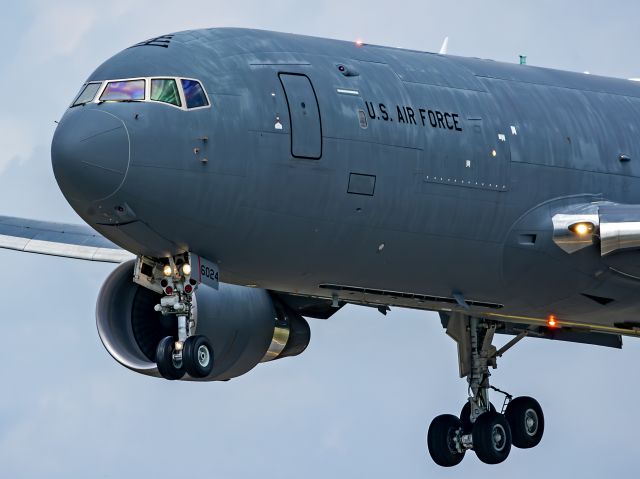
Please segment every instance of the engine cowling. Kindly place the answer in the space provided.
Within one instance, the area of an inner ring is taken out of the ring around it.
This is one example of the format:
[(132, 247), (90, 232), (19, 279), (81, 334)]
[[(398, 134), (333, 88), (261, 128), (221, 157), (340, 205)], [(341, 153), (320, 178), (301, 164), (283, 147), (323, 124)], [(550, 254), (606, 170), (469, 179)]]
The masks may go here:
[[(207, 336), (212, 344), (214, 355), (214, 368), (205, 381), (227, 380), (244, 374), (260, 363), (300, 354), (307, 348), (310, 338), (310, 329), (305, 319), (286, 305), (273, 294), (265, 290), (221, 283), (218, 291), (202, 285), (197, 289), (194, 301), (194, 316), (197, 323), (196, 334)], [(129, 261), (118, 266), (107, 279), (100, 290), (96, 308), (96, 318), (98, 333), (103, 344), (111, 356), (122, 365), (136, 372), (151, 376), (160, 377), (155, 362), (155, 350), (160, 340), (167, 336), (177, 337), (177, 322), (175, 316), (164, 316), (153, 309), (160, 301), (161, 295), (132, 282), (135, 261)]]

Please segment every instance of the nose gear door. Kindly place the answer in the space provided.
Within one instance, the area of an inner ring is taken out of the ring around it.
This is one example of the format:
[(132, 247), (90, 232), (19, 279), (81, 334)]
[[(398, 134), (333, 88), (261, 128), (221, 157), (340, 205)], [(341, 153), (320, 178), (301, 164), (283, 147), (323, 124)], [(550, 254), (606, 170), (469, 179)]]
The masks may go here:
[(306, 75), (281, 73), (279, 77), (285, 92), (289, 111), (291, 131), (291, 153), (294, 158), (320, 159), (322, 154), (322, 133), (320, 112), (317, 97), (311, 81)]

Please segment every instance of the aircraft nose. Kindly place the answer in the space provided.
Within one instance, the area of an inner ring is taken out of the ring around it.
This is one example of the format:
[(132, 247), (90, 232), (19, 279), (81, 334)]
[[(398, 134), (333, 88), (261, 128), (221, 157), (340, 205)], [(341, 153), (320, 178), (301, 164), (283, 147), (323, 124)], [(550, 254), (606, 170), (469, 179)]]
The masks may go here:
[(73, 112), (59, 124), (54, 135), (51, 152), (54, 174), (61, 190), (66, 196), (81, 201), (94, 201), (104, 199), (116, 192), (124, 181), (130, 160), (130, 147), (129, 134), (123, 121), (111, 113), (92, 109)]

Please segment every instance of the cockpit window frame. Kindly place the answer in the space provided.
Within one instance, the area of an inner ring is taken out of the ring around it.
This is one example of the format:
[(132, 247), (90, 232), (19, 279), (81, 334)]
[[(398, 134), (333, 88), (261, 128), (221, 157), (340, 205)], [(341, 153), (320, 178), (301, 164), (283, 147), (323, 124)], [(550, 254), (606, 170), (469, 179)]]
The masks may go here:
[[(148, 84), (148, 91), (146, 95), (147, 101), (154, 103), (159, 103), (175, 107), (180, 109), (184, 109), (183, 107), (185, 103), (184, 94), (183, 90), (178, 82), (179, 81), (172, 77), (150, 77)], [(165, 81), (170, 80), (174, 82), (175, 87), (178, 94), (179, 105), (174, 104), (166, 101), (155, 100), (151, 98), (152, 86), (152, 81)]]
[[(179, 86), (183, 96), (184, 100), (184, 104), (187, 110), (191, 111), (206, 108), (211, 106), (211, 102), (204, 86), (200, 80), (195, 79), (191, 78), (187, 78), (181, 77), (179, 80)], [(204, 95), (207, 104), (196, 107), (188, 107), (188, 103), (184, 89), (183, 81), (189, 81), (196, 82), (200, 87)]]
[[(86, 103), (96, 103), (94, 104), (127, 102), (136, 103), (148, 103), (159, 104), (178, 109), (187, 112), (200, 110), (212, 107), (211, 99), (202, 80), (188, 77), (179, 77), (168, 75), (154, 75), (156, 76), (142, 77), (118, 78), (101, 80), (97, 80), (86, 82), (81, 89), (81, 93), (89, 83), (100, 83), (101, 85), (92, 101)], [(145, 91), (143, 100), (101, 100), (100, 98), (109, 84), (115, 82), (136, 81), (145, 80)], [(177, 88), (181, 104), (180, 106), (169, 103), (156, 100), (151, 100), (151, 80), (174, 80)], [(207, 101), (207, 105), (190, 108), (187, 107), (187, 103), (182, 85), (182, 80), (189, 80), (199, 83)], [(80, 95), (80, 94), (74, 99), (74, 103)], [(76, 106), (72, 103), (71, 107)]]
[[(79, 92), (69, 107), (70, 108), (81, 106), (94, 102), (97, 97), (98, 97), (98, 93), (101, 93), (103, 85), (103, 82), (99, 81), (91, 81), (89, 82), (85, 82), (82, 86)], [(79, 103), (77, 102), (84, 93), (89, 85), (99, 85), (98, 88), (94, 94), (93, 99)]]
[[(146, 78), (136, 77), (133, 78), (121, 79), (113, 79), (105, 80), (99, 91), (99, 93), (95, 98), (97, 103), (107, 103), (130, 102), (146, 102), (148, 97), (147, 93), (149, 81)], [(126, 99), (104, 100), (101, 98), (110, 84), (116, 83), (133, 82), (137, 81), (144, 81), (144, 91), (142, 99)]]

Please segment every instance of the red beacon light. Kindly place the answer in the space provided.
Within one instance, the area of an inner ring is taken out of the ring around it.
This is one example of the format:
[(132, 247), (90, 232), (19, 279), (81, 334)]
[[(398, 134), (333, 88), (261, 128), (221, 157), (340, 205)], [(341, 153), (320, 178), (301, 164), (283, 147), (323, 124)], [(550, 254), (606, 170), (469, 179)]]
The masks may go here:
[(548, 319), (547, 320), (547, 324), (549, 328), (555, 328), (559, 325), (558, 324), (556, 317), (553, 315), (549, 315)]
[(360, 39), (357, 39), (355, 43), (357, 47), (362, 47), (364, 45), (364, 41), (363, 40), (359, 38)]

